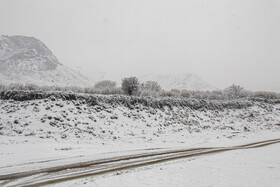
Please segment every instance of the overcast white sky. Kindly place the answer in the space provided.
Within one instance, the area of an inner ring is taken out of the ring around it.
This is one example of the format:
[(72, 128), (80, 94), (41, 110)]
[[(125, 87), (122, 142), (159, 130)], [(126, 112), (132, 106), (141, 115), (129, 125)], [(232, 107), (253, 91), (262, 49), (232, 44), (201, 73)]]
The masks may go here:
[(20, 35), (33, 36), (44, 42), (53, 52), (63, 64), (73, 68), (79, 67), (81, 71), (93, 77), (100, 72), (106, 72), (106, 78), (124, 76), (130, 74), (140, 75), (147, 73), (195, 73), (218, 88), (223, 88), (233, 83), (239, 84), (249, 89), (256, 90), (267, 90), (280, 91), (280, 0), (275, 0), (0, 0), (0, 35)]

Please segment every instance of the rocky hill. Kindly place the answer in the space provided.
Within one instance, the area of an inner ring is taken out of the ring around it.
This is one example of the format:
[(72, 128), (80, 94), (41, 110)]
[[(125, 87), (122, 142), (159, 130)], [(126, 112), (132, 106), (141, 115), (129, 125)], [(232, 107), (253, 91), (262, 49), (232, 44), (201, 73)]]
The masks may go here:
[(0, 36), (0, 84), (19, 83), (31, 83), (41, 85), (47, 85), (70, 86), (85, 86), (89, 84), (89, 80), (81, 74), (73, 70), (62, 64), (45, 44), (39, 40), (33, 37), (21, 36)]

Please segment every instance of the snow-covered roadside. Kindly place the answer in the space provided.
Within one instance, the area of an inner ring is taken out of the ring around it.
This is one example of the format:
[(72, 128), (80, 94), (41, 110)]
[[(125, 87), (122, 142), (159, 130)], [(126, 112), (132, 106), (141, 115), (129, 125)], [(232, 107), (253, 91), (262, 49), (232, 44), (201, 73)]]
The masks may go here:
[[(102, 158), (115, 155), (116, 156), (128, 154), (133, 154), (139, 152), (146, 152), (146, 150), (163, 149), (186, 148), (209, 147), (217, 147), (238, 145), (270, 139), (279, 138), (279, 132), (273, 132), (265, 131), (267, 132), (258, 133), (243, 137), (230, 139), (227, 138), (217, 139), (215, 134), (210, 135), (206, 133), (202, 133), (191, 136), (188, 141), (181, 143), (177, 143), (147, 142), (148, 143), (140, 142), (129, 143), (119, 142), (113, 142), (105, 144), (100, 143), (92, 144), (83, 143), (46, 141), (47, 142), (36, 142), (37, 139), (29, 140), (31, 142), (14, 144), (0, 144), (0, 170), (2, 174), (7, 171), (11, 171), (18, 170), (17, 165), (26, 165), (29, 169), (48, 166), (52, 163), (54, 165), (59, 163), (60, 165), (70, 163), (77, 161), (81, 162), (93, 159)], [(35, 163), (32, 167), (31, 163)], [(36, 164), (37, 161), (41, 164)]]
[(279, 186), (280, 182), (280, 144), (276, 144), (263, 147), (244, 150), (239, 150), (220, 153), (208, 155), (185, 159), (168, 162), (163, 164), (159, 164), (147, 167), (112, 173), (100, 176), (88, 177), (60, 183), (49, 185), (50, 187), (71, 186), (97, 186), (101, 187), (118, 186), (168, 186), (222, 186), (242, 186), (246, 187), (269, 186)]
[(6, 100), (0, 100), (0, 174), (23, 170), (23, 171), (77, 162), (81, 162), (93, 159), (137, 153), (144, 150), (178, 148), (225, 146), (237, 145), (275, 138), (279, 138), (280, 126), (280, 104), (257, 101), (239, 108), (231, 107), (227, 104), (223, 107), (211, 109), (204, 108), (196, 109), (189, 107), (169, 107), (155, 108), (137, 104), (131, 108), (117, 103), (102, 103), (91, 105), (84, 100), (67, 100), (60, 98), (51, 97), (42, 99), (22, 101)]
[(185, 143), (194, 137), (198, 137), (201, 133), (207, 140), (207, 136), (216, 135), (217, 139), (224, 138), (231, 139), (237, 137), (241, 137), (256, 133), (268, 131), (272, 132), (280, 130), (280, 104), (273, 104), (256, 102), (251, 106), (238, 108), (224, 107), (220, 109), (208, 109), (206, 104), (206, 108), (194, 109), (187, 107), (170, 107), (154, 108), (136, 104), (133, 109), (120, 105), (105, 103), (98, 104), (91, 106), (83, 100), (67, 100), (52, 98), (44, 99), (24, 101), (0, 100), (0, 144), (25, 144), (36, 139), (35, 143), (53, 141), (63, 143), (63, 142), (97, 144), (101, 143), (105, 144), (120, 143), (136, 143), (140, 142), (147, 143)]

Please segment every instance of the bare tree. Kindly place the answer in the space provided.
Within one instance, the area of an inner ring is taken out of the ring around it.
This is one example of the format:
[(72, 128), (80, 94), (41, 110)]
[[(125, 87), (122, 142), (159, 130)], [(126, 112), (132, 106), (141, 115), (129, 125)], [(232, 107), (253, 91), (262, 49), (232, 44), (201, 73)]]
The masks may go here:
[(136, 92), (138, 91), (139, 86), (139, 82), (137, 78), (135, 77), (127, 77), (129, 78), (124, 78), (122, 81), (122, 87), (123, 91), (129, 95), (131, 95)]
[(160, 94), (158, 93), (162, 90), (160, 85), (155, 81), (147, 81), (143, 83), (140, 86), (140, 93), (141, 95), (156, 96)]
[(244, 90), (244, 88), (238, 85), (233, 84), (233, 85), (225, 89), (225, 92), (232, 96), (236, 98), (240, 96), (242, 91)]

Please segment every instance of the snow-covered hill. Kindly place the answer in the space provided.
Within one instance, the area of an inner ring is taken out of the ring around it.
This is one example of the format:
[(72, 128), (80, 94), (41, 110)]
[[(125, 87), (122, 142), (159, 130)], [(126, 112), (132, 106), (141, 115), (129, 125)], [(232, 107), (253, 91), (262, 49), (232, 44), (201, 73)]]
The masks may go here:
[(215, 90), (216, 88), (202, 79), (197, 75), (192, 73), (188, 73), (184, 74), (149, 74), (142, 76), (139, 77), (139, 78), (141, 82), (148, 81), (156, 81), (161, 85), (163, 89), (169, 90), (173, 89), (188, 90), (201, 91), (210, 90)]
[(31, 83), (41, 85), (76, 86), (85, 86), (89, 84), (89, 80), (80, 73), (75, 71), (60, 63), (54, 55), (43, 42), (33, 37), (21, 36), (0, 36), (0, 83), (4, 84), (15, 83)]

